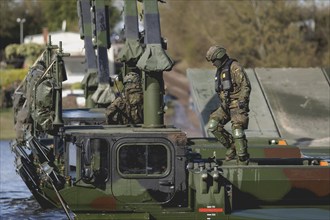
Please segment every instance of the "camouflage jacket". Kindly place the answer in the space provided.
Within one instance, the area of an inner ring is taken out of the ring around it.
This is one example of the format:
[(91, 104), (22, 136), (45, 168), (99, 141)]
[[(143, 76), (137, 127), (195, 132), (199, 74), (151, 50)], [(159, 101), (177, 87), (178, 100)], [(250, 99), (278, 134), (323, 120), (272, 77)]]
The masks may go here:
[(106, 120), (107, 124), (139, 124), (143, 123), (143, 96), (142, 91), (136, 91), (134, 92), (126, 93), (126, 95), (116, 98), (107, 108), (105, 114), (106, 112)]
[[(222, 89), (220, 89), (218, 93), (220, 100), (224, 103), (229, 102), (226, 104), (228, 104), (230, 108), (237, 107), (239, 101), (240, 102), (245, 102), (248, 106), (249, 100), (249, 98), (251, 90), (251, 85), (246, 73), (243, 68), (237, 61), (233, 61), (230, 66), (230, 72), (231, 88), (227, 91), (228, 94), (226, 98), (226, 92)], [(221, 75), (223, 70), (220, 70), (220, 77)]]

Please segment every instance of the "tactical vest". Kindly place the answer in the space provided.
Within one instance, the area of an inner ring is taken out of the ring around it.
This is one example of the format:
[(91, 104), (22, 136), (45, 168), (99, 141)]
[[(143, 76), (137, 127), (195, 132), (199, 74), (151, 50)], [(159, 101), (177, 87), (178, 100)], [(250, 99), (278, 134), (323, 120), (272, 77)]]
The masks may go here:
[(215, 91), (218, 93), (222, 91), (228, 91), (228, 92), (232, 90), (232, 84), (231, 80), (230, 67), (232, 63), (233, 62), (237, 60), (232, 59), (228, 59), (223, 68), (219, 68), (216, 73), (215, 78)]

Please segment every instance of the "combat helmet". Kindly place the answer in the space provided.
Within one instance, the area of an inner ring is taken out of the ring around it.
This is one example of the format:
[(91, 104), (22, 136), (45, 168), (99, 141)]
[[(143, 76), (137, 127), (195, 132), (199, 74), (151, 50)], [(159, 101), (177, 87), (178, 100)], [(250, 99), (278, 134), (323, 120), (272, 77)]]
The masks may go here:
[(130, 73), (127, 73), (123, 80), (124, 85), (126, 93), (127, 92), (129, 92), (140, 91), (142, 88), (140, 77), (138, 73), (132, 72), (128, 72)]
[(126, 74), (123, 80), (123, 83), (126, 84), (132, 83), (139, 84), (140, 82), (140, 77), (138, 73), (132, 72), (130, 72)]
[(221, 46), (215, 45), (216, 46), (211, 46), (207, 52), (206, 55), (206, 59), (208, 62), (223, 58), (226, 54), (226, 50), (225, 48)]

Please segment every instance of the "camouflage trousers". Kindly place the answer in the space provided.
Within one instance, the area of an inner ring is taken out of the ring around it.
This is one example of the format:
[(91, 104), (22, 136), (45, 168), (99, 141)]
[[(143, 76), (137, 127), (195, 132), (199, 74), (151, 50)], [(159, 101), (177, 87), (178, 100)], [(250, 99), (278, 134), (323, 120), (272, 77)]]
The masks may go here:
[(248, 113), (245, 109), (239, 109), (238, 107), (230, 108), (229, 108), (225, 106), (220, 106), (219, 108), (212, 113), (211, 114), (209, 118), (210, 120), (213, 119), (219, 122), (219, 126), (224, 127), (230, 120), (233, 128), (238, 128), (247, 129), (249, 120)]
[[(244, 130), (248, 128), (249, 117), (248, 116), (248, 110), (244, 109), (240, 109), (237, 105), (233, 107), (233, 103), (230, 104), (231, 108), (225, 106), (221, 106), (215, 111), (210, 115), (209, 125), (215, 121), (217, 122), (216, 128), (211, 131), (218, 140), (228, 149), (226, 153), (226, 160), (230, 160), (234, 158), (238, 153), (239, 160), (243, 161), (247, 161), (249, 157), (247, 150), (247, 142)], [(232, 134), (223, 128), (230, 120), (232, 125)]]

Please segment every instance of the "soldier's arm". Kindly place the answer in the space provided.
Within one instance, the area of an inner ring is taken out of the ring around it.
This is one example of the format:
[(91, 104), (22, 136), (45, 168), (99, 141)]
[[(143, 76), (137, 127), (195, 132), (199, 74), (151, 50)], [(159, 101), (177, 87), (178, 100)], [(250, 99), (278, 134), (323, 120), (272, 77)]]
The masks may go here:
[(240, 93), (238, 99), (240, 101), (249, 101), (250, 91), (251, 93), (251, 87), (250, 82), (246, 73), (242, 66), (240, 64), (236, 63), (237, 64), (233, 65), (231, 70), (233, 74), (232, 74), (234, 78), (234, 83), (238, 84), (236, 85), (240, 87), (241, 87)]
[(118, 98), (116, 99), (109, 105), (105, 111), (106, 119), (107, 124), (117, 124), (117, 116), (119, 108), (118, 109), (119, 100)]

